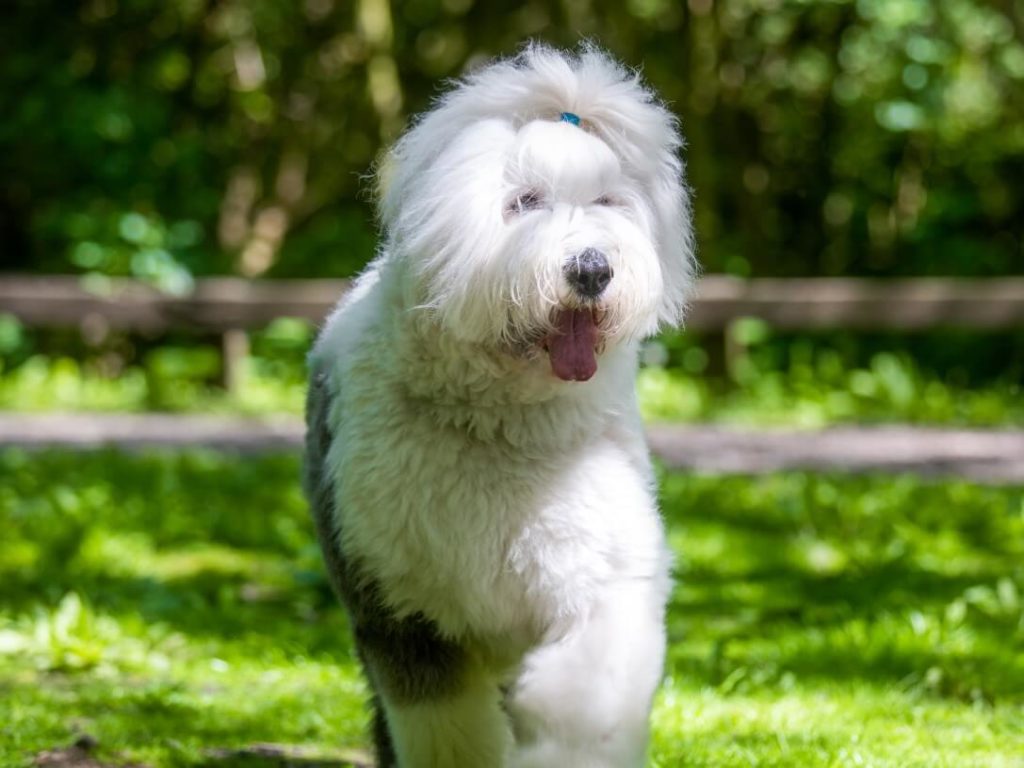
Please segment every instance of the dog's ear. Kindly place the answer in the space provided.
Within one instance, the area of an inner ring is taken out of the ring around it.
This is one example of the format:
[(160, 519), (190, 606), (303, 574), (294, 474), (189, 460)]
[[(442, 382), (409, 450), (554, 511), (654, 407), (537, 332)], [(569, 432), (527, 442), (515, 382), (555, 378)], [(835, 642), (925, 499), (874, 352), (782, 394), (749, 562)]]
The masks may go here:
[(682, 324), (686, 309), (695, 292), (697, 269), (689, 190), (686, 186), (682, 164), (675, 147), (662, 149), (655, 174), (650, 182), (652, 203), (657, 220), (657, 247), (662, 270), (664, 293), (658, 317), (663, 326), (677, 327)]
[[(385, 233), (392, 233), (404, 201), (410, 192), (410, 185), (423, 171), (436, 155), (436, 151), (426, 151), (421, 139), (423, 131), (419, 133), (411, 128), (400, 140), (384, 153), (378, 161), (375, 171), (375, 179), (378, 216)], [(426, 132), (431, 128), (427, 125)]]

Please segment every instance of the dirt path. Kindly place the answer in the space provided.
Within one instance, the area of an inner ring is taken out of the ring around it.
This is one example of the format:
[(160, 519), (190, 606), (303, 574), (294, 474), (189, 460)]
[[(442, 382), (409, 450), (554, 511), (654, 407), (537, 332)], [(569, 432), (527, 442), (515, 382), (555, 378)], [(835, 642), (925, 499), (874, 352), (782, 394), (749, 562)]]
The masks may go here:
[[(819, 431), (765, 430), (739, 430), (703, 425), (651, 425), (648, 438), (656, 455), (669, 467), (708, 473), (759, 473), (793, 469), (862, 472), (907, 472), (933, 476), (957, 476), (986, 483), (1024, 483), (1024, 430), (944, 429), (898, 425), (875, 427), (840, 427)], [(110, 445), (128, 449), (198, 446), (245, 452), (300, 451), (304, 426), (295, 416), (264, 419), (188, 414), (29, 414), (0, 412), (0, 444), (35, 448), (52, 447), (87, 449)]]
[(933, 476), (956, 476), (987, 483), (1024, 483), (1024, 430), (982, 430), (946, 429), (898, 425), (871, 427), (839, 427), (818, 431), (741, 431), (705, 426), (652, 425), (647, 432), (653, 452), (669, 466), (711, 473), (761, 473), (792, 469), (829, 471), (911, 473)]
[[(202, 764), (208, 768), (305, 768), (374, 768), (369, 755), (360, 751), (348, 750), (332, 755), (321, 755), (300, 746), (264, 743), (238, 748), (217, 748), (204, 750), (206, 759)], [(117, 762), (102, 762), (94, 757), (93, 753), (100, 744), (90, 736), (80, 736), (70, 746), (53, 748), (35, 755), (31, 764), (36, 768), (148, 768), (142, 764)]]

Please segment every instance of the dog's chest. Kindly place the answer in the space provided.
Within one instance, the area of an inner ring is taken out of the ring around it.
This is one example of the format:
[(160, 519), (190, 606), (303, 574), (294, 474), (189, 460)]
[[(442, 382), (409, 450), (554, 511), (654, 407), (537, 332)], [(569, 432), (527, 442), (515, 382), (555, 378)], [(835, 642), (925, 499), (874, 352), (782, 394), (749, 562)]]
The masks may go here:
[(369, 423), (345, 425), (336, 447), (342, 538), (348, 554), (363, 563), (381, 587), (385, 600), (400, 613), (422, 612), (450, 634), (518, 638), (528, 645), (568, 624), (586, 610), (594, 596), (635, 552), (658, 547), (657, 530), (650, 530), (653, 508), (644, 480), (612, 444), (599, 441), (548, 454), (524, 455), (499, 442), (477, 442), (419, 420), (403, 423), (399, 429)]

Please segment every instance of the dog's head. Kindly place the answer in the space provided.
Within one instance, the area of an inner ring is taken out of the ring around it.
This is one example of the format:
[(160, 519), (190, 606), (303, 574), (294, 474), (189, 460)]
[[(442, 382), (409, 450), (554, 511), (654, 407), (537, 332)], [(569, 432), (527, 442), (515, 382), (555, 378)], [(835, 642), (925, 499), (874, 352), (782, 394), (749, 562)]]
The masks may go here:
[(532, 44), (515, 59), (495, 63), (461, 81), (410, 129), (388, 156), (381, 173), (381, 216), (387, 234), (389, 258), (403, 262), (413, 286), (414, 302), (434, 313), (443, 332), (520, 355), (547, 354), (554, 375), (566, 380), (587, 380), (595, 373), (603, 349), (680, 321), (694, 279), (693, 245), (688, 198), (678, 154), (681, 143), (675, 120), (634, 75), (592, 46), (572, 55)]

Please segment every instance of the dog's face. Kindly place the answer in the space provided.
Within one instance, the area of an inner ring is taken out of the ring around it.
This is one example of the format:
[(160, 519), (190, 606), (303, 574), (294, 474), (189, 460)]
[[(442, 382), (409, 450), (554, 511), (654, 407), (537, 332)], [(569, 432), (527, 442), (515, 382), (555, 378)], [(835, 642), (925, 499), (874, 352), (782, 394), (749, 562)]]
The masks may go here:
[(680, 142), (673, 120), (636, 81), (601, 53), (590, 51), (573, 58), (547, 49), (531, 48), (516, 62), (493, 65), (460, 85), (406, 135), (393, 152), (382, 207), (393, 258), (406, 260), (416, 303), (435, 313), (443, 331), (463, 340), (484, 344), (518, 356), (547, 355), (553, 375), (565, 380), (589, 380), (605, 348), (654, 332), (660, 323), (678, 323), (693, 279), (692, 243), (688, 206), (677, 153)]

